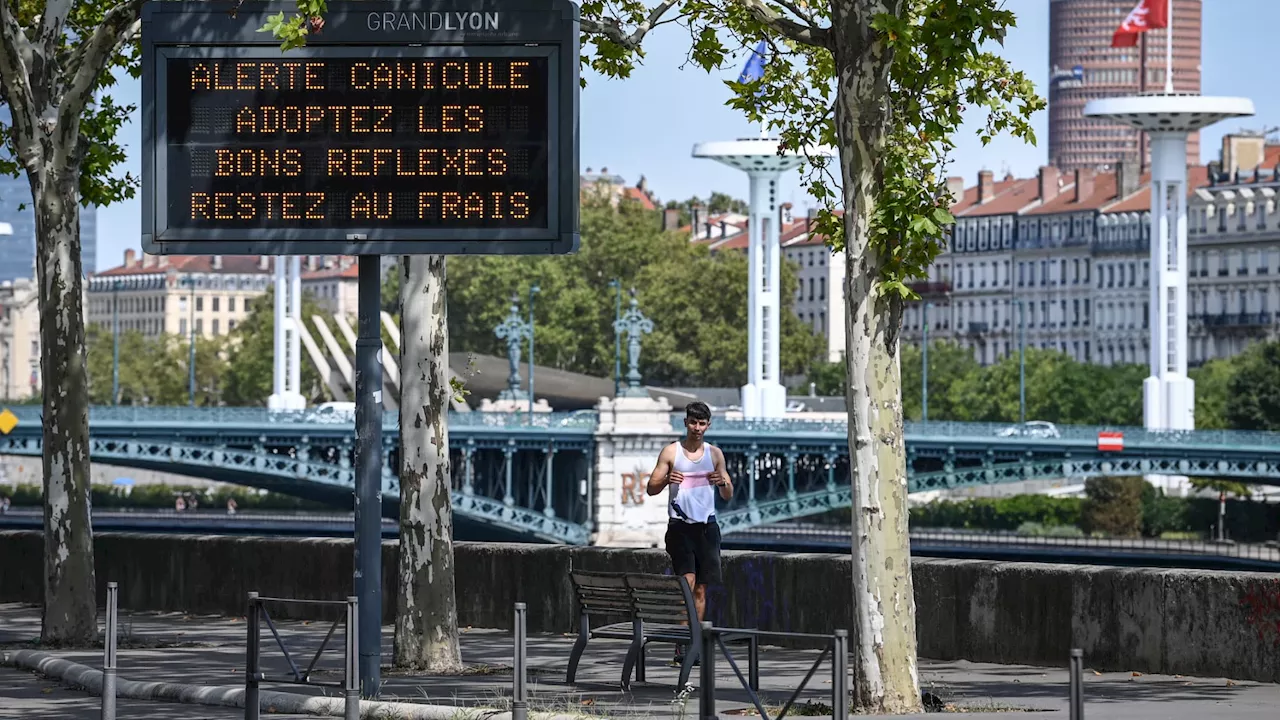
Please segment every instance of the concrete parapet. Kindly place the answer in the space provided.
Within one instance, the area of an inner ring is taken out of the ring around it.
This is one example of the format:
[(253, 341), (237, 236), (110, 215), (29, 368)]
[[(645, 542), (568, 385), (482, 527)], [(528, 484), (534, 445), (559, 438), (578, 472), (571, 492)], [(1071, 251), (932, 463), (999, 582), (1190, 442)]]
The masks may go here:
[[(1280, 683), (1280, 576), (1258, 573), (1152, 569), (918, 558), (912, 562), (920, 656), (933, 659), (1065, 666), (1070, 647), (1082, 647), (1089, 667), (1106, 670), (1224, 677)], [(119, 582), (121, 609), (242, 615), (248, 591), (288, 598), (341, 599), (351, 592), (351, 540), (157, 535), (100, 533), (94, 536), (100, 597), (108, 580)], [(575, 605), (568, 576), (569, 569), (667, 572), (667, 558), (661, 550), (458, 542), (455, 552), (460, 625), (510, 629), (513, 602), (527, 602), (529, 632), (573, 632)], [(825, 634), (848, 624), (851, 577), (848, 555), (726, 551), (723, 585), (710, 588), (708, 618), (718, 625)], [(43, 540), (37, 532), (0, 532), (0, 602), (40, 602)], [(396, 542), (383, 542), (384, 617), (389, 623), (395, 612)], [(296, 617), (310, 608), (284, 605), (276, 616)]]

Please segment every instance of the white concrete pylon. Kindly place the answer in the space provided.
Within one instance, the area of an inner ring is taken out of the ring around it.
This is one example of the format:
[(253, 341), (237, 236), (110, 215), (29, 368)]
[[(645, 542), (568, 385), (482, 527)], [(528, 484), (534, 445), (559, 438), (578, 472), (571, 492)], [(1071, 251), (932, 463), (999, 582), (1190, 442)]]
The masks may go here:
[[(1201, 96), (1192, 94), (1162, 93), (1091, 100), (1086, 106), (1083, 115), (1113, 120), (1144, 130), (1149, 136), (1152, 162), (1151, 189), (1149, 283), (1149, 375), (1143, 385), (1145, 427), (1150, 430), (1194, 430), (1194, 383), (1187, 375), (1187, 180), (1186, 147), (1188, 134), (1228, 118), (1254, 115), (1253, 102), (1246, 98)], [(1153, 477), (1148, 479), (1163, 487), (1185, 491), (1186, 482)]]
[[(741, 406), (745, 418), (774, 418), (785, 416), (786, 391), (780, 381), (780, 262), (778, 200), (778, 180), (783, 172), (800, 167), (806, 161), (803, 155), (779, 153), (779, 140), (763, 138), (701, 143), (693, 148), (693, 157), (712, 159), (748, 173), (750, 204), (748, 230), (749, 291), (748, 296), (748, 363), (747, 384), (742, 387)], [(809, 156), (828, 156), (834, 153), (827, 149), (810, 149)]]

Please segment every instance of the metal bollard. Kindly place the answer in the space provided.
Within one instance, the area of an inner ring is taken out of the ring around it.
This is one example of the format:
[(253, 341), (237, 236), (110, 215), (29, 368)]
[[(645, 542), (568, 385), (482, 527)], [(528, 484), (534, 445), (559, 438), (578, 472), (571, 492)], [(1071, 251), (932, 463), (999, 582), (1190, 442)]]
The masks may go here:
[(347, 596), (347, 607), (344, 657), (344, 720), (360, 720), (359, 657), (358, 629), (359, 625), (359, 602), (357, 596)]
[(514, 636), (513, 683), (512, 720), (528, 720), (527, 681), (527, 671), (526, 667), (527, 655), (526, 639), (527, 619), (526, 603), (518, 602), (514, 604)]
[(849, 698), (848, 687), (848, 631), (843, 629), (839, 629), (834, 632), (833, 643), (832, 672), (832, 698), (833, 720), (838, 720), (849, 717), (848, 705)]
[(704, 620), (701, 624), (701, 646), (699, 654), (700, 667), (699, 710), (699, 720), (719, 720), (716, 711), (716, 697), (714, 662), (715, 658), (716, 638), (712, 623)]
[(118, 586), (116, 582), (107, 582), (106, 614), (106, 627), (104, 641), (103, 679), (101, 701), (101, 720), (116, 720), (116, 691), (117, 671), (116, 658), (118, 626)]
[(259, 670), (260, 660), (259, 629), (260, 607), (257, 592), (249, 592), (248, 597), (248, 604), (246, 622), (247, 642), (246, 646), (245, 687), (244, 705), (245, 709), (245, 720), (260, 720)]
[(1072, 649), (1070, 653), (1069, 674), (1069, 714), (1070, 720), (1083, 720), (1083, 662), (1081, 649)]

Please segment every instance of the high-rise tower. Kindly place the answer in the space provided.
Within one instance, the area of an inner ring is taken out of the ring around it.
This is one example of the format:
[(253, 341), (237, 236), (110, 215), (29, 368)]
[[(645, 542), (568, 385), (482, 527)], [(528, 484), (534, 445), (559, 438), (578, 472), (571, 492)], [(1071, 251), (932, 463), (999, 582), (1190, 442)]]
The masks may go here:
[[(1138, 161), (1140, 142), (1145, 148), (1142, 167), (1150, 169), (1150, 146), (1143, 131), (1124, 122), (1103, 122), (1083, 116), (1084, 105), (1090, 100), (1137, 95), (1144, 92), (1163, 91), (1165, 83), (1166, 29), (1156, 29), (1145, 33), (1146, 63), (1142, 62), (1143, 43), (1127, 48), (1111, 48), (1112, 36), (1138, 0), (1050, 0), (1048, 163), (1068, 172), (1077, 169), (1105, 169), (1120, 160)], [(1201, 87), (1201, 0), (1172, 0), (1173, 92), (1199, 94)], [(1187, 161), (1192, 164), (1199, 164), (1199, 135), (1193, 132), (1187, 138)], [(1146, 79), (1141, 78), (1144, 64)]]

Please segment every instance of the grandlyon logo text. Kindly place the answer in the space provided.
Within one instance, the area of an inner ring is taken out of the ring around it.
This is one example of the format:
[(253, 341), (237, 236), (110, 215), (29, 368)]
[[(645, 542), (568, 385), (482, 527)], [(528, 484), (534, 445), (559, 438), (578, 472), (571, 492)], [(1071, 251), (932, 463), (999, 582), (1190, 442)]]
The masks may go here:
[(382, 12), (384, 13), (368, 13), (367, 23), (369, 30), (497, 30), (499, 14), (494, 12), (434, 12), (412, 13)]

